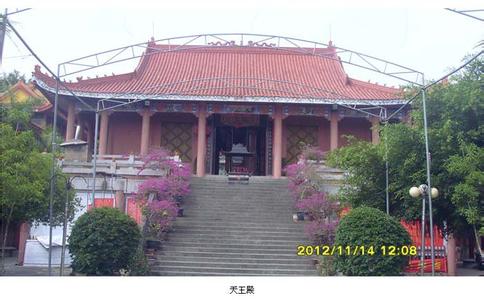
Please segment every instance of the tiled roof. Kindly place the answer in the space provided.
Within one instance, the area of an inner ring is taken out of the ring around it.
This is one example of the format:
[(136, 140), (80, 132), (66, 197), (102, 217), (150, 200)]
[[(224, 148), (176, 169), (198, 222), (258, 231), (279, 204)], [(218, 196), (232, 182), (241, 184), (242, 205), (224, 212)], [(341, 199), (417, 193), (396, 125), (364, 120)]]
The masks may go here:
[(20, 91), (22, 91), (28, 96), (41, 101), (34, 108), (35, 112), (42, 112), (49, 109), (53, 106), (37, 88), (31, 83), (26, 84), (23, 80), (19, 80), (16, 84), (11, 87), (6, 91), (0, 95), (0, 102), (9, 101), (11, 96)]
[[(177, 46), (157, 45), (153, 43), (141, 59), (136, 70), (130, 73), (89, 79), (81, 79), (77, 82), (65, 83), (71, 90), (96, 97), (101, 94), (120, 95), (127, 93), (137, 93), (150, 95), (187, 96), (259, 97), (305, 98), (371, 100), (390, 100), (401, 99), (400, 90), (393, 88), (365, 82), (349, 78), (332, 47), (311, 49), (226, 46), (181, 46), (176, 50)], [(36, 67), (33, 74), (36, 80), (51, 88), (55, 88), (55, 80), (40, 71), (40, 67)], [(309, 51), (317, 55), (308, 54)]]

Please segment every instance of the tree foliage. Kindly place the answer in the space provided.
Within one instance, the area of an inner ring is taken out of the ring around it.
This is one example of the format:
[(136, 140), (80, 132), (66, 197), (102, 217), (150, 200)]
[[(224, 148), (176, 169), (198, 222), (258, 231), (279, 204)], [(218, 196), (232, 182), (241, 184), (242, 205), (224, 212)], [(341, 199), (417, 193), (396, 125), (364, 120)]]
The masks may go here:
[(20, 72), (16, 70), (12, 72), (8, 73), (4, 73), (0, 75), (0, 93), (2, 93), (9, 89), (9, 88), (20, 80), (26, 81), (25, 80), (25, 76), (20, 74)]
[(80, 216), (75, 223), (69, 238), (69, 249), (73, 257), (72, 267), (73, 271), (90, 275), (118, 275), (121, 269), (128, 270), (133, 264), (137, 255), (141, 234), (137, 224), (133, 219), (115, 208), (110, 208), (105, 207), (94, 209)]
[[(50, 186), (52, 163), (52, 153), (43, 153), (34, 133), (30, 128), (29, 122), (32, 112), (32, 102), (20, 103), (14, 102), (0, 105), (0, 216), (3, 238), (2, 245), (5, 246), (9, 225), (14, 222), (19, 223), (25, 222), (30, 223), (40, 222), (45, 223), (49, 221)], [(58, 167), (54, 178), (55, 192), (53, 198), (54, 224), (61, 224), (64, 217), (64, 205), (67, 198), (69, 202), (69, 214), (71, 221), (79, 204), (74, 200), (73, 192), (66, 190), (67, 178)]]
[[(426, 91), (429, 141), (430, 145), (432, 186), (438, 187), (440, 196), (433, 201), (433, 212), (436, 223), (442, 228), (445, 220), (449, 230), (461, 231), (467, 230), (469, 225), (482, 226), (483, 193), (482, 186), (484, 171), (483, 167), (484, 119), (484, 107), (482, 83), (483, 58), (478, 58), (461, 71), (447, 81), (435, 85)], [(423, 130), (423, 118), (421, 101), (413, 101), (412, 126), (405, 124), (389, 124), (382, 127), (382, 142), (377, 145), (361, 141), (351, 140), (350, 146), (333, 151), (329, 156), (328, 163), (348, 171), (345, 187), (340, 192), (340, 200), (346, 200), (354, 207), (365, 205), (385, 210), (385, 159), (388, 152), (390, 209), (392, 215), (406, 219), (419, 219), (421, 214), (420, 202), (408, 196), (408, 189), (426, 182), (426, 166)]]

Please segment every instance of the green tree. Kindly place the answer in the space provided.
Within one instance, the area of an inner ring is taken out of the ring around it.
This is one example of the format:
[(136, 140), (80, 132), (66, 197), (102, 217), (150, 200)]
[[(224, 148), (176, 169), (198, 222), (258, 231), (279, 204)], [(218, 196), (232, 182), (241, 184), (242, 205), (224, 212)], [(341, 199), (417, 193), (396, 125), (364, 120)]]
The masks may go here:
[[(484, 141), (484, 106), (482, 84), (483, 59), (481, 56), (446, 82), (438, 84), (427, 90), (427, 107), (429, 140), (430, 144), (432, 185), (438, 188), (440, 193), (439, 197), (433, 201), (433, 213), (436, 224), (443, 228), (446, 222), (448, 231), (467, 231), (470, 225), (475, 227), (477, 232), (482, 226), (483, 193), (482, 188), (484, 169), (482, 149)], [(345, 169), (349, 174), (346, 180), (346, 186), (340, 192), (340, 199), (348, 201), (354, 207), (365, 205), (385, 210), (385, 155), (388, 150), (390, 209), (391, 215), (406, 219), (419, 219), (421, 214), (421, 202), (411, 198), (408, 194), (409, 188), (426, 182), (426, 166), (421, 102), (417, 100), (413, 103), (412, 126), (404, 124), (389, 124), (382, 127), (382, 142), (377, 145), (361, 141), (351, 140), (350, 146), (333, 151), (329, 156), (328, 162), (332, 165)]]
[[(45, 223), (49, 221), (50, 183), (51, 176), (52, 154), (42, 153), (33, 131), (29, 129), (29, 121), (32, 110), (32, 103), (20, 104), (13, 102), (9, 104), (1, 106), (0, 121), (0, 219), (2, 226), (2, 249), (6, 245), (9, 226), (14, 222), (18, 223), (25, 222), (31, 223), (38, 222)], [(56, 187), (54, 197), (54, 224), (60, 224), (64, 215), (64, 204), (67, 198), (70, 204), (69, 209), (69, 215), (71, 220), (79, 203), (73, 200), (73, 193), (66, 190), (67, 177), (57, 168), (54, 180)], [(4, 270), (4, 250), (1, 254), (2, 259), (0, 272)]]
[(13, 72), (7, 73), (3, 73), (0, 77), (0, 93), (7, 91), (9, 88), (20, 80), (26, 81), (25, 80), (25, 76), (21, 74), (20, 73), (19, 71), (15, 70)]

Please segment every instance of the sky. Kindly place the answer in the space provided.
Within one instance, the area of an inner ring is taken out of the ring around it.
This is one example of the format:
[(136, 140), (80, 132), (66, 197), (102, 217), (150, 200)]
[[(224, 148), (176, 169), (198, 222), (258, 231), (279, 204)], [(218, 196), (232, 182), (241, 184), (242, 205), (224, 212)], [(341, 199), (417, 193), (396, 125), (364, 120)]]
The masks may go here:
[[(32, 48), (52, 70), (56, 70), (59, 63), (101, 51), (147, 41), (153, 36), (157, 39), (204, 33), (239, 32), (279, 35), (326, 43), (330, 40), (337, 46), (360, 52), (406, 66), (425, 73), (426, 79), (437, 79), (462, 63), (465, 56), (477, 52), (476, 44), (484, 38), (484, 23), (437, 7), (392, 7), (375, 5), (363, 6), (359, 4), (338, 7), (322, 5), (304, 1), (299, 2), (249, 1), (247, 5), (224, 5), (220, 3), (179, 0), (174, 4), (152, 6), (142, 1), (120, 6), (107, 5), (70, 7), (53, 5), (38, 7), (11, 16), (10, 21)], [(10, 33), (5, 42), (4, 59), (0, 72), (10, 72), (16, 69), (29, 78), (36, 62), (14, 34)], [(401, 83), (391, 78), (383, 78), (361, 73), (353, 69), (347, 69), (351, 77), (395, 86)], [(132, 71), (137, 62), (128, 66), (119, 66), (115, 73)], [(16, 7), (16, 3), (9, 7), (9, 12), (26, 6)], [(477, 8), (471, 4), (469, 8)]]

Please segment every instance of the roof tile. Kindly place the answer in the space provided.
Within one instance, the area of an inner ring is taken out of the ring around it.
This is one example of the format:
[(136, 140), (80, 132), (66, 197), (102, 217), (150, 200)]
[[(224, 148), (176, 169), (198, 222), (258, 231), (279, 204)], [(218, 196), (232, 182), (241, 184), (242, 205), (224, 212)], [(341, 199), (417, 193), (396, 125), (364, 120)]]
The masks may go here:
[[(311, 98), (375, 100), (395, 99), (400, 98), (400, 90), (352, 79), (347, 76), (340, 61), (332, 47), (311, 49), (227, 46), (193, 46), (153, 45), (142, 57), (136, 69), (130, 73), (82, 80), (66, 84), (71, 90), (87, 93), (107, 93), (114, 94), (135, 93), (164, 95), (197, 96), (267, 97)], [(33, 75), (50, 87), (55, 87), (55, 81), (36, 68)]]

